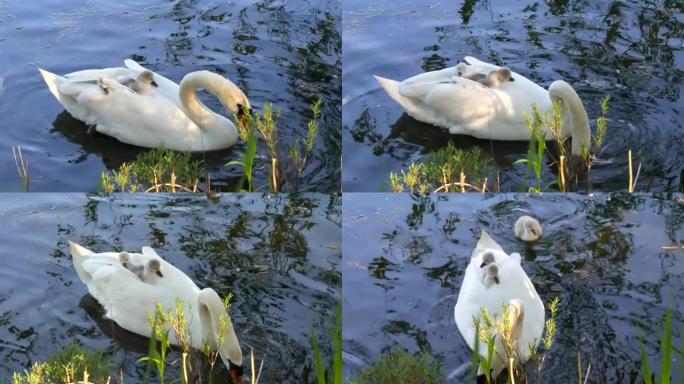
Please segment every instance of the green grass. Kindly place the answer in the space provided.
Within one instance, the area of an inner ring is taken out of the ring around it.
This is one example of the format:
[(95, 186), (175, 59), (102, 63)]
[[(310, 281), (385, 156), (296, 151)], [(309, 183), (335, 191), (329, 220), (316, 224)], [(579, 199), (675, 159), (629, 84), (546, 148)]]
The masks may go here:
[(192, 192), (199, 192), (199, 180), (205, 172), (203, 162), (199, 160), (193, 160), (189, 152), (177, 152), (161, 147), (160, 148), (148, 150), (139, 154), (133, 162), (122, 164), (117, 170), (102, 172), (100, 179), (100, 188), (105, 192), (177, 192), (181, 191)]
[(362, 372), (357, 379), (350, 382), (354, 384), (437, 384), (445, 383), (446, 381), (439, 363), (432, 360), (428, 353), (410, 354), (402, 349), (397, 349), (391, 353), (383, 356)]
[(45, 362), (34, 363), (31, 368), (23, 373), (14, 373), (12, 380), (13, 384), (69, 383), (83, 380), (86, 376), (90, 382), (97, 383), (106, 383), (114, 372), (114, 368), (108, 357), (104, 356), (101, 351), (88, 351), (73, 343), (48, 358)]
[[(649, 364), (648, 359), (642, 339), (639, 336), (639, 346), (642, 370), (641, 371), (645, 384), (669, 384), (673, 375), (671, 362), (676, 359), (676, 352), (673, 345), (672, 326), (672, 311), (671, 306), (667, 306), (664, 317), (661, 334), (659, 339), (660, 343), (660, 377), (656, 376), (651, 370)], [(684, 346), (680, 352), (680, 361), (684, 359)], [(682, 367), (684, 370), (684, 361)]]
[(330, 333), (333, 355), (328, 364), (328, 369), (325, 368), (320, 350), (319, 341), (314, 329), (311, 330), (311, 338), (315, 370), (316, 384), (342, 384), (342, 302), (339, 300), (335, 314), (335, 323)]
[[(320, 120), (322, 101), (318, 100), (311, 105), (312, 111), (312, 119), (308, 122), (306, 138), (301, 139), (295, 139), (294, 143), (288, 146), (286, 150), (282, 150), (277, 138), (278, 126), (278, 121), (282, 111), (277, 109), (275, 111), (270, 103), (264, 103), (262, 114), (247, 115), (246, 124), (241, 123), (240, 119), (236, 118), (238, 129), (242, 140), (246, 142), (246, 149), (239, 161), (231, 161), (225, 165), (230, 166), (241, 166), (243, 170), (243, 182), (238, 187), (238, 191), (245, 191), (260, 190), (267, 187), (272, 192), (282, 192), (288, 184), (296, 192), (299, 188), (302, 174), (310, 161), (319, 131), (318, 120)], [(267, 186), (254, 186), (252, 182), (252, 174), (254, 167), (257, 149), (257, 138), (261, 139), (265, 146), (270, 157), (269, 172), (270, 176)], [(247, 187), (244, 186), (246, 180)]]

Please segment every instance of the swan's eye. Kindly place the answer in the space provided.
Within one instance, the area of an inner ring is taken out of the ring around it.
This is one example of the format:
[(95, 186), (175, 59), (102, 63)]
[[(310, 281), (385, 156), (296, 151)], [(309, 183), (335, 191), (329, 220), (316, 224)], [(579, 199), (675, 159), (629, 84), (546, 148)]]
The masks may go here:
[(156, 81), (152, 80), (151, 85), (155, 87), (158, 87), (158, 83), (157, 85)]
[(245, 114), (244, 107), (243, 108), (242, 104), (237, 104), (238, 109), (237, 116), (241, 116)]

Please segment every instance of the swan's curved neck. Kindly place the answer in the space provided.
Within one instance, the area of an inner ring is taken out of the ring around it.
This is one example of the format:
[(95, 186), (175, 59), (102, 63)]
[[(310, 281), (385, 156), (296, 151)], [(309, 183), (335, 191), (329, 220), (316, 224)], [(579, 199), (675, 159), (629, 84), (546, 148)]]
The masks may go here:
[(203, 89), (216, 96), (225, 107), (233, 114), (237, 113), (238, 109), (237, 105), (240, 99), (244, 95), (235, 84), (217, 74), (207, 71), (197, 71), (189, 74), (184, 77), (179, 86), (179, 99), (188, 117), (199, 126), (202, 131), (206, 133), (214, 133), (211, 131), (222, 131), (217, 133), (223, 135), (230, 134), (233, 142), (237, 141), (238, 134), (234, 125), (227, 119), (215, 113), (205, 106), (198, 98), (197, 93), (198, 89)]
[(591, 141), (591, 135), (588, 116), (581, 100), (573, 88), (564, 81), (560, 80), (553, 82), (549, 88), (549, 94), (552, 100), (561, 100), (564, 110), (564, 117), (566, 125), (570, 130), (572, 138), (572, 146), (571, 153), (574, 155), (583, 155), (590, 149)]
[(216, 292), (208, 288), (200, 291), (198, 302), (200, 320), (202, 327), (202, 335), (211, 345), (215, 345), (226, 366), (229, 366), (229, 362), (237, 366), (242, 366), (242, 351), (235, 333), (232, 322), (221, 300)]

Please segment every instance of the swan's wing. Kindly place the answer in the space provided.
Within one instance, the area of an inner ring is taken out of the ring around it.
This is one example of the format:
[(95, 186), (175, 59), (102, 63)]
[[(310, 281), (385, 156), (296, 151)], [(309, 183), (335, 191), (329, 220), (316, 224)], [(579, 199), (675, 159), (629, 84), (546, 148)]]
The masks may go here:
[(490, 89), (470, 80), (462, 78), (455, 78), (453, 82), (436, 84), (425, 96), (423, 101), (430, 109), (443, 116), (453, 125), (459, 126), (461, 125), (469, 127), (468, 129), (486, 128), (498, 111), (499, 103), (497, 95)]
[(142, 254), (149, 257), (152, 257), (161, 259), (161, 258), (153, 248), (148, 246), (143, 246), (142, 249)]
[(475, 70), (480, 73), (486, 74), (493, 70), (502, 68), (493, 64), (484, 62), (475, 58), (471, 56), (466, 56), (464, 59), (466, 63), (467, 63)]
[(63, 76), (66, 78), (73, 81), (96, 81), (101, 78), (111, 78), (128, 77), (137, 78), (138, 73), (127, 68), (119, 67), (117, 68), (93, 69), (83, 70), (75, 72), (70, 73)]
[(457, 70), (455, 66), (440, 70), (427, 72), (413, 76), (399, 83), (399, 92), (402, 96), (409, 97), (423, 97), (428, 92), (437, 84), (451, 82), (451, 78), (457, 75)]

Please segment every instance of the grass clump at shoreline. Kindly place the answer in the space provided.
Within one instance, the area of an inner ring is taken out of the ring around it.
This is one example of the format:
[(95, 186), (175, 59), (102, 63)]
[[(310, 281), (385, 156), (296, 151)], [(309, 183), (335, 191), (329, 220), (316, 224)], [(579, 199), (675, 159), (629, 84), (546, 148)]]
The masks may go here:
[(33, 384), (56, 383), (69, 383), (80, 382), (107, 383), (114, 372), (114, 368), (108, 357), (104, 356), (101, 351), (88, 351), (73, 343), (50, 357), (44, 362), (38, 362), (33, 364), (30, 369), (22, 373), (14, 373), (12, 377), (12, 384)]
[(443, 374), (440, 363), (433, 360), (428, 353), (410, 354), (402, 349), (398, 349), (388, 354), (383, 356), (363, 371), (356, 380), (352, 380), (350, 384), (394, 384), (398, 383), (409, 384), (438, 384), (445, 383), (446, 379)]
[(314, 329), (311, 330), (311, 339), (315, 369), (316, 381), (317, 384), (343, 384), (342, 373), (342, 303), (339, 299), (335, 314), (334, 325), (330, 332), (332, 356), (327, 363), (328, 368), (325, 367), (321, 355), (319, 341)]
[(390, 173), (389, 178), (389, 184), (392, 192), (402, 192), (406, 191), (423, 193), (434, 192), (446, 192), (487, 191), (487, 175), (490, 170), (490, 162), (477, 146), (468, 150), (457, 149), (450, 141), (446, 146), (428, 155), (425, 159), (418, 163), (412, 163), (406, 171), (402, 170), (400, 174)]
[(203, 162), (199, 160), (193, 160), (190, 152), (178, 152), (161, 147), (143, 152), (137, 156), (133, 162), (122, 164), (118, 170), (102, 172), (100, 180), (100, 187), (102, 191), (107, 192), (199, 192), (200, 177), (205, 173)]

